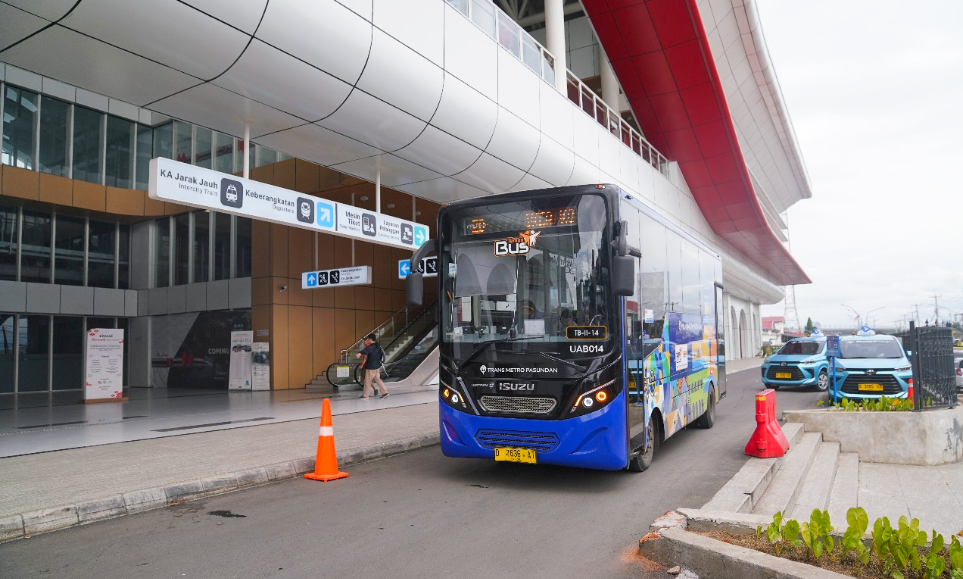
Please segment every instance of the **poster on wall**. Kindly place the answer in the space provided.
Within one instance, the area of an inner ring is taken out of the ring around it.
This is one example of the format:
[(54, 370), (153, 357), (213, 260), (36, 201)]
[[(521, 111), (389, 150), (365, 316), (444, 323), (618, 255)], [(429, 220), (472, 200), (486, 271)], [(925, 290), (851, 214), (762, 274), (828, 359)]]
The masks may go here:
[(270, 344), (266, 342), (256, 342), (252, 344), (252, 364), (251, 368), (252, 376), (252, 390), (259, 391), (266, 390), (270, 390), (270, 359), (269, 352)]
[(229, 379), (229, 390), (251, 390), (253, 337), (253, 331), (231, 331), (231, 340), (230, 368)]
[(104, 329), (94, 328), (87, 331), (87, 337), (85, 343), (85, 379), (84, 402), (113, 401), (124, 401), (128, 400), (123, 395), (123, 357), (124, 329)]

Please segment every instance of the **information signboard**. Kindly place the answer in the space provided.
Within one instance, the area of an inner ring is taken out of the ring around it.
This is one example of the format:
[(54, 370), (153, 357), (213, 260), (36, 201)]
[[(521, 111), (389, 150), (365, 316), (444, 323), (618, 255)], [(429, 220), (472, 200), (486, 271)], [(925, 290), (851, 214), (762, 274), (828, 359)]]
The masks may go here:
[(84, 398), (86, 402), (115, 400), (119, 401), (126, 400), (123, 396), (123, 353), (124, 329), (104, 329), (94, 328), (87, 331), (85, 346), (85, 379)]
[(302, 273), (302, 289), (313, 289), (370, 284), (372, 279), (370, 266), (356, 266), (358, 267), (343, 268), (305, 272)]
[(427, 226), (395, 217), (324, 199), (263, 183), (163, 158), (151, 159), (148, 194), (150, 198), (257, 219), (265, 221), (366, 240), (374, 243), (408, 249), (418, 248), (427, 241), (429, 230)]
[(270, 344), (266, 342), (254, 342), (252, 345), (252, 363), (251, 367), (252, 377), (252, 390), (259, 391), (270, 390), (270, 355), (269, 357)]
[[(432, 256), (421, 259), (421, 270), (423, 274), (423, 277), (437, 277), (437, 256)], [(403, 279), (412, 273), (411, 263), (411, 259), (403, 259), (398, 261), (398, 275), (399, 279)]]
[(234, 391), (251, 390), (253, 338), (253, 331), (231, 331), (231, 346), (229, 380), (228, 389)]

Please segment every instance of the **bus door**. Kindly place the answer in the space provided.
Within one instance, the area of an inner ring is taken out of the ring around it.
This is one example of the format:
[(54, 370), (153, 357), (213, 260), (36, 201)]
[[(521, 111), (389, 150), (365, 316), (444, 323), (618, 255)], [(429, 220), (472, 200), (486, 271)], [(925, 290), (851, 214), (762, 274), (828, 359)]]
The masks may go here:
[(717, 351), (716, 356), (717, 379), (718, 397), (721, 400), (726, 394), (726, 368), (725, 345), (725, 322), (726, 318), (723, 301), (723, 288), (720, 284), (715, 284), (715, 333)]

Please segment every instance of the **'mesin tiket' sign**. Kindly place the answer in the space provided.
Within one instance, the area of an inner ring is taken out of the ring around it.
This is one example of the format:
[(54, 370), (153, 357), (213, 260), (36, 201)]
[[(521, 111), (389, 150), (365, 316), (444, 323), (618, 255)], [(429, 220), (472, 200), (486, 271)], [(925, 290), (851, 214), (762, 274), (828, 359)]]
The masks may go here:
[(292, 226), (365, 240), (374, 243), (409, 249), (418, 248), (428, 240), (428, 226), (361, 208), (303, 194), (298, 192), (163, 158), (151, 159), (148, 194), (150, 198)]

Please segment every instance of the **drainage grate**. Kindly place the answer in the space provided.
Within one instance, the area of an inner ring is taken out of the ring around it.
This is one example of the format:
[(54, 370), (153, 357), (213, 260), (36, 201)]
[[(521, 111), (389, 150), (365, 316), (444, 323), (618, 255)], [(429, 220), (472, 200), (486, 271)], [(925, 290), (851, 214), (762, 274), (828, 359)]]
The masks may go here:
[(250, 419), (220, 422), (186, 426), (152, 430), (154, 432), (169, 432), (202, 428), (225, 425), (270, 420), (274, 417), (261, 417)]

